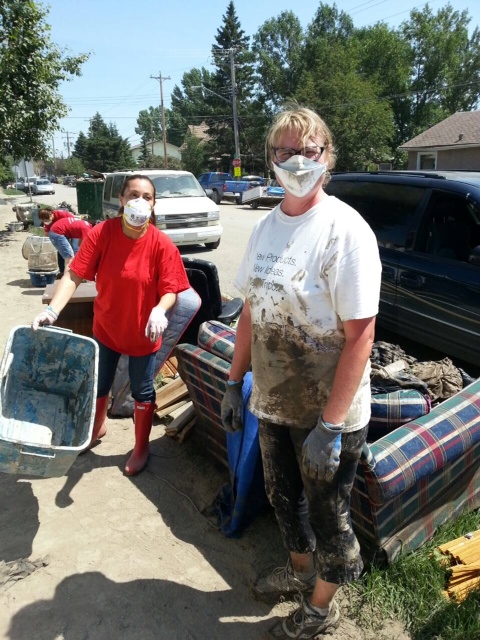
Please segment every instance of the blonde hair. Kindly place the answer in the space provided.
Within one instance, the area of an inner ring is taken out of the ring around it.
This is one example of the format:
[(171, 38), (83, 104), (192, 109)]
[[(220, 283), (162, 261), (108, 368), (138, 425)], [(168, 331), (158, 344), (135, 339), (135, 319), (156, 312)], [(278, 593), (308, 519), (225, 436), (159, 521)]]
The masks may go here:
[(284, 134), (293, 130), (297, 133), (302, 144), (305, 144), (310, 138), (323, 137), (326, 154), (327, 165), (329, 170), (334, 169), (336, 158), (336, 152), (333, 143), (333, 138), (330, 130), (322, 118), (314, 111), (306, 107), (303, 107), (295, 103), (286, 105), (285, 109), (277, 114), (271, 127), (267, 135), (265, 145), (265, 155), (267, 166), (272, 169), (272, 156), (276, 141)]

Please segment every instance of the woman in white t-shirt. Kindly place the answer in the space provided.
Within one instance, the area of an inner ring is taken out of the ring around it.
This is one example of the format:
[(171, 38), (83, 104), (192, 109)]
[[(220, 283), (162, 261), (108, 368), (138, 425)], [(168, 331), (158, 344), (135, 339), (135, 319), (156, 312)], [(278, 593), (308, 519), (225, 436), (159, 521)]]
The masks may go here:
[(338, 625), (339, 611), (334, 596), (339, 586), (359, 578), (363, 566), (358, 543), (351, 526), (349, 502), (356, 469), (365, 440), (370, 413), (369, 358), (374, 338), (375, 317), (378, 311), (381, 266), (375, 236), (363, 218), (349, 206), (324, 192), (324, 185), (336, 159), (331, 133), (322, 119), (312, 110), (296, 106), (279, 113), (266, 139), (266, 155), (286, 193), (282, 203), (256, 223), (234, 284), (247, 298), (236, 332), (235, 351), (222, 408), (222, 421), (229, 432), (241, 428), (242, 378), (251, 365), (254, 383), (249, 408), (259, 419), (259, 432), (267, 494), (275, 511), (289, 559), (287, 566), (257, 580), (253, 588), (258, 598), (275, 601), (279, 596), (292, 596), (300, 592), (311, 595), (287, 618), (270, 629), (270, 638), (312, 637)]

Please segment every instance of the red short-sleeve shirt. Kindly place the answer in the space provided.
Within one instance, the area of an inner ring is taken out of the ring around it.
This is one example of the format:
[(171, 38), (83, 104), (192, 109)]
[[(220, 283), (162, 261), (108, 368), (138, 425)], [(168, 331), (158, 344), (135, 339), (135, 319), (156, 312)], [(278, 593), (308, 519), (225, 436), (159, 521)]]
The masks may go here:
[(62, 235), (69, 239), (84, 239), (91, 230), (92, 228), (91, 223), (81, 219), (66, 217), (57, 221), (51, 226), (50, 231), (57, 234)]
[(74, 214), (66, 210), (52, 210), (53, 218), (52, 222), (48, 223), (44, 223), (43, 227), (45, 232), (47, 235), (51, 228), (58, 220), (66, 218), (75, 218)]
[(83, 279), (96, 280), (97, 296), (94, 303), (94, 314), (93, 333), (106, 347), (123, 354), (137, 356), (147, 355), (158, 350), (161, 345), (161, 337), (155, 344), (145, 337), (145, 329), (152, 309), (165, 293), (178, 293), (189, 288), (189, 283), (179, 251), (170, 239), (153, 225), (149, 225), (144, 236), (137, 239), (128, 238), (123, 232), (120, 218), (114, 218), (96, 225), (83, 241), (77, 254), (70, 264), (71, 271)]

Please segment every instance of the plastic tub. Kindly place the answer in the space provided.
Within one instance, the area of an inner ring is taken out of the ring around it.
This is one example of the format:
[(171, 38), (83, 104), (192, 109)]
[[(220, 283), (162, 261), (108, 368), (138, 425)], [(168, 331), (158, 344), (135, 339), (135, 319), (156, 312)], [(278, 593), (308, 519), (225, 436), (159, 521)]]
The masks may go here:
[(90, 442), (93, 426), (96, 396), (98, 357), (98, 346), (93, 339), (77, 335), (63, 329), (53, 328), (41, 328), (35, 333), (30, 326), (21, 326), (13, 329), (10, 333), (0, 367), (0, 472), (48, 477), (59, 477), (67, 472), (80, 452)]
[(55, 282), (56, 277), (58, 270), (46, 272), (30, 271), (26, 271), (30, 276), (31, 284), (36, 287), (44, 287)]
[(24, 223), (19, 221), (12, 221), (7, 224), (9, 230), (12, 231), (22, 231), (24, 228)]
[(28, 262), (28, 271), (34, 271), (49, 272), (58, 269), (57, 252), (49, 237), (45, 236), (41, 236), (29, 235), (22, 246), (22, 255)]

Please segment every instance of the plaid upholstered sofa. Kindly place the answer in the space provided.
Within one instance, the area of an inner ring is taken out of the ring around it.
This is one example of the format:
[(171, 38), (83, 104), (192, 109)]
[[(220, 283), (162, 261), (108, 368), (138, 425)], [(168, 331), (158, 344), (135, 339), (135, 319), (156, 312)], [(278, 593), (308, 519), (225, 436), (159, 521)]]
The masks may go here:
[[(431, 537), (440, 524), (455, 517), (465, 508), (472, 509), (480, 507), (480, 378), (454, 396), (433, 408), (429, 414), (400, 427), (369, 445), (373, 461), (363, 460), (359, 465), (351, 502), (352, 519), (365, 559), (389, 563), (401, 553), (414, 550)], [(212, 321), (201, 324), (197, 345), (183, 344), (177, 346), (176, 351), (180, 374), (187, 386), (197, 413), (197, 422), (193, 436), (197, 444), (221, 463), (228, 466), (225, 435), (220, 418), (220, 406), (234, 348), (235, 330), (218, 322)]]

